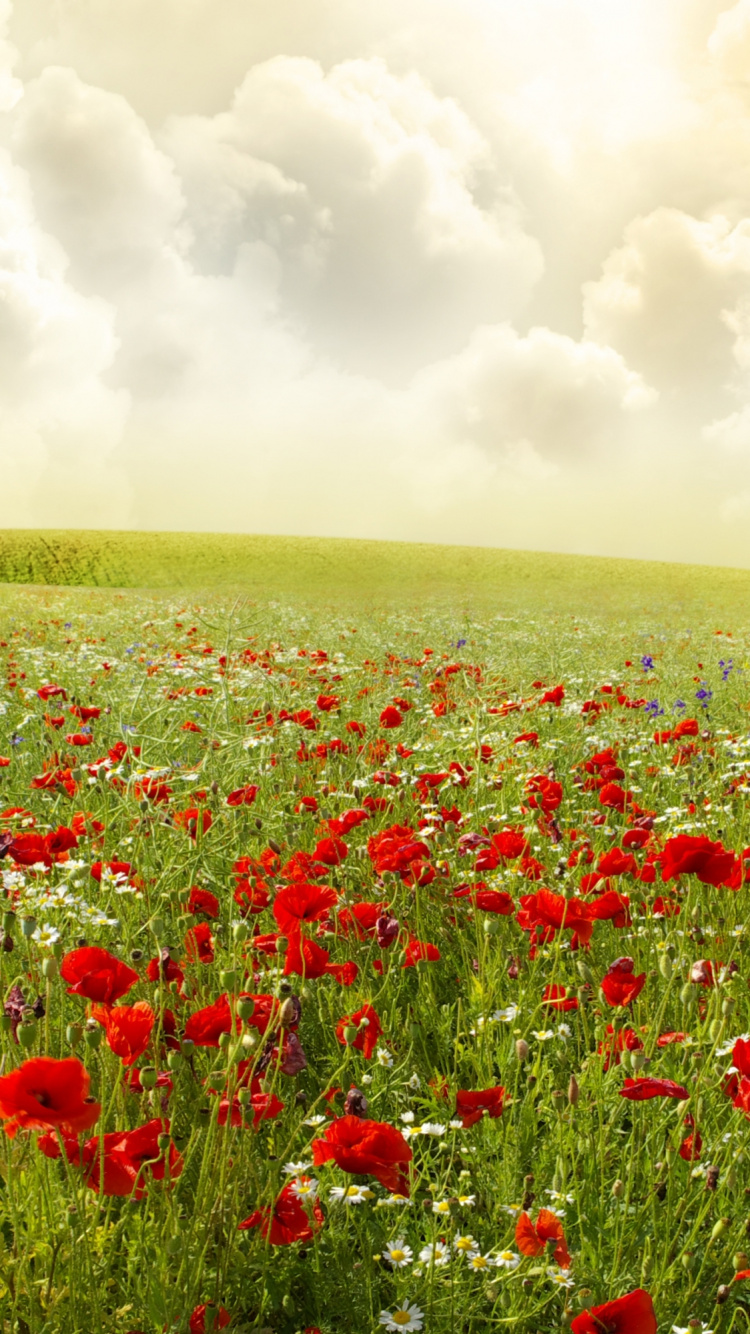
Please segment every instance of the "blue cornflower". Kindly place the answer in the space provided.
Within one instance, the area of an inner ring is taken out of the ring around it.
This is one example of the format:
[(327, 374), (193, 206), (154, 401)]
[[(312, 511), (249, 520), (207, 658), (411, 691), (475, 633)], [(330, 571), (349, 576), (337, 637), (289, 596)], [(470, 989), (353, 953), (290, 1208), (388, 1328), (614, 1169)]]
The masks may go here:
[(681, 710), (687, 707), (685, 702), (680, 699), (678, 699), (675, 703), (673, 707), (673, 711)]
[(659, 707), (659, 702), (657, 698), (646, 703), (645, 707), (645, 711), (653, 717), (664, 715), (664, 709)]
[(644, 671), (650, 671), (654, 669), (654, 660), (652, 656), (648, 654), (644, 654), (640, 660)]
[(701, 704), (703, 708), (708, 708), (708, 703), (713, 696), (713, 692), (705, 687), (705, 685), (695, 693), (695, 697)]

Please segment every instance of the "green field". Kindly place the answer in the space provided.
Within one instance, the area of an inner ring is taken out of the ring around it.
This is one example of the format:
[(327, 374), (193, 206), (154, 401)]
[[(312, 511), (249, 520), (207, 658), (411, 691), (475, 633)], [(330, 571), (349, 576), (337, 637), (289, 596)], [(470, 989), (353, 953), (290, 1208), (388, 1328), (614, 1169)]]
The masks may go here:
[(750, 570), (483, 548), (355, 540), (225, 534), (28, 530), (0, 531), (0, 581), (8, 583), (119, 588), (237, 590), (254, 597), (290, 595), (329, 600), (369, 599), (412, 603), (424, 597), (460, 603), (490, 603), (499, 608), (531, 604), (560, 611), (569, 607), (576, 615), (602, 611), (610, 614), (701, 615), (708, 619), (741, 616), (750, 603)]

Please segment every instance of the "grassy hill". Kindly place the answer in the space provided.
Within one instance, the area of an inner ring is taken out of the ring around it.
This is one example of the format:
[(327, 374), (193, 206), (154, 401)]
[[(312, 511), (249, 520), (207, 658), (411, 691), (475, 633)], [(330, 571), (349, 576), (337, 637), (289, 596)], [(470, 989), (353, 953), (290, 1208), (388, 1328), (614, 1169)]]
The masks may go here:
[(495, 610), (522, 605), (547, 606), (583, 615), (587, 610), (660, 615), (679, 613), (717, 619), (750, 619), (750, 570), (471, 547), (360, 540), (194, 533), (51, 530), (0, 530), (0, 582), (12, 584), (164, 589), (235, 589), (257, 598), (291, 595), (320, 600), (380, 600), (409, 602), (435, 598), (495, 606)]

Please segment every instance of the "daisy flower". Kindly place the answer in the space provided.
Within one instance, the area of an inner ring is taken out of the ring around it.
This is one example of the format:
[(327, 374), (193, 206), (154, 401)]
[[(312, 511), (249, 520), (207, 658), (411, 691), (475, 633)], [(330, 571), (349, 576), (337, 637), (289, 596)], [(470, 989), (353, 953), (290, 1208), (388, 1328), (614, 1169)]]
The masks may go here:
[(450, 1261), (450, 1250), (446, 1243), (441, 1241), (431, 1244), (427, 1244), (419, 1253), (419, 1259), (424, 1263), (429, 1264), (433, 1264), (437, 1267), (442, 1267)]
[(510, 1250), (502, 1250), (495, 1258), (496, 1267), (512, 1270), (518, 1267), (520, 1260), (520, 1256), (516, 1253)]
[(472, 1235), (459, 1235), (454, 1240), (454, 1246), (456, 1251), (460, 1254), (470, 1256), (474, 1255), (478, 1253), (478, 1246)]
[(329, 1191), (329, 1199), (335, 1202), (342, 1202), (348, 1205), (360, 1204), (365, 1201), (374, 1198), (374, 1192), (365, 1186), (357, 1185), (351, 1185), (347, 1187), (332, 1187)]
[(413, 1257), (413, 1253), (411, 1249), (401, 1238), (391, 1243), (389, 1243), (384, 1247), (383, 1254), (383, 1258), (390, 1264), (393, 1269), (404, 1268), (408, 1266), (411, 1262)]
[(384, 1326), (387, 1331), (405, 1331), (410, 1332), (423, 1330), (423, 1313), (414, 1303), (397, 1309), (392, 1312), (386, 1311), (380, 1311), (379, 1323)]

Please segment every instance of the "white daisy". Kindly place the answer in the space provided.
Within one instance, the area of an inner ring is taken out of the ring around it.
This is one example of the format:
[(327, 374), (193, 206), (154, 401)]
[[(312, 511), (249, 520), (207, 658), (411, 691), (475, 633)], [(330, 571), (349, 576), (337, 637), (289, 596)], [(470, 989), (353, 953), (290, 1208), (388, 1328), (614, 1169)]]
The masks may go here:
[(510, 1250), (502, 1250), (495, 1258), (496, 1267), (513, 1270), (520, 1264), (520, 1256), (516, 1253)]
[(445, 1124), (437, 1123), (423, 1122), (419, 1128), (420, 1132), (424, 1135), (441, 1136), (445, 1134), (447, 1128)]
[(476, 1272), (484, 1272), (495, 1265), (495, 1261), (494, 1256), (477, 1253), (467, 1256), (468, 1267)]
[(454, 1246), (456, 1251), (461, 1255), (471, 1256), (477, 1254), (479, 1249), (475, 1239), (470, 1235), (459, 1235), (454, 1240)]
[(307, 1171), (311, 1167), (311, 1162), (302, 1161), (297, 1162), (289, 1162), (284, 1165), (283, 1170), (284, 1173), (289, 1175), (296, 1176)]
[(419, 1253), (419, 1260), (427, 1264), (433, 1263), (436, 1267), (441, 1267), (448, 1263), (451, 1257), (449, 1248), (442, 1240), (435, 1243), (426, 1245)]
[(406, 1268), (412, 1261), (413, 1257), (413, 1253), (411, 1249), (401, 1238), (391, 1243), (389, 1243), (384, 1247), (383, 1254), (383, 1258), (395, 1269)]
[(314, 1200), (317, 1196), (319, 1182), (314, 1178), (299, 1177), (294, 1179), (290, 1184), (291, 1193), (299, 1200)]
[(390, 1069), (393, 1065), (393, 1058), (386, 1048), (378, 1048), (376, 1052), (376, 1059), (379, 1065)]
[(357, 1185), (351, 1185), (347, 1187), (332, 1187), (329, 1191), (329, 1198), (335, 1202), (342, 1202), (348, 1205), (360, 1204), (365, 1201), (374, 1198), (374, 1192), (365, 1186)]
[(387, 1331), (405, 1331), (410, 1332), (423, 1330), (423, 1312), (414, 1304), (410, 1304), (392, 1311), (380, 1311), (379, 1323), (384, 1326)]

